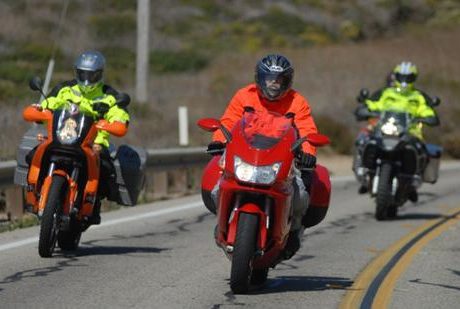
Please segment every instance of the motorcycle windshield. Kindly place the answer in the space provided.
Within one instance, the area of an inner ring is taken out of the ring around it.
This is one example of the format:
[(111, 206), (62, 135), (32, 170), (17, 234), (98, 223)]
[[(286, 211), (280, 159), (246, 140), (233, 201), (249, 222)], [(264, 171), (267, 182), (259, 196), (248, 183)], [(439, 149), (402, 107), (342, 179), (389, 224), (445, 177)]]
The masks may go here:
[(267, 112), (248, 112), (243, 115), (242, 124), (243, 135), (248, 143), (253, 147), (259, 149), (269, 149), (275, 146), (286, 134), (292, 126), (291, 120), (279, 114)]
[(86, 115), (81, 111), (77, 105), (73, 104), (67, 104), (62, 108), (58, 109), (54, 111), (55, 127), (55, 132), (57, 140), (62, 144), (67, 145), (73, 144), (79, 140), (87, 134), (88, 128), (91, 124), (93, 120), (90, 115)]
[(408, 113), (402, 112), (388, 111), (384, 111), (381, 116), (378, 127), (383, 135), (392, 136), (399, 136), (405, 132), (409, 122), (409, 117)]

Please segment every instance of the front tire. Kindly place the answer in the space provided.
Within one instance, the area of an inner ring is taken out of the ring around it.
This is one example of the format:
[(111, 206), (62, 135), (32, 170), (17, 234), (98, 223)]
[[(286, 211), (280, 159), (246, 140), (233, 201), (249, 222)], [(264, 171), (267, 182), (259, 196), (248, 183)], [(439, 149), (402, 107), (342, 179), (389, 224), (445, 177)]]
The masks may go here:
[(81, 225), (74, 221), (75, 220), (74, 218), (70, 225), (70, 229), (67, 231), (59, 231), (57, 238), (58, 246), (63, 250), (69, 251), (73, 251), (77, 249), (79, 244), (82, 232), (82, 230)]
[(260, 285), (265, 283), (266, 281), (268, 276), (269, 268), (267, 267), (268, 268), (257, 269), (253, 269), (251, 277), (251, 284), (256, 285)]
[(381, 165), (378, 187), (376, 199), (376, 207), (375, 218), (380, 221), (388, 218), (389, 210), (391, 208), (393, 199), (392, 195), (391, 180), (392, 167), (390, 163), (385, 163)]
[(248, 292), (250, 284), (252, 272), (252, 264), (256, 249), (256, 245), (258, 229), (258, 216), (245, 213), (241, 213), (239, 217), (235, 243), (232, 260), (230, 282), (231, 290), (236, 294), (240, 294)]
[(59, 217), (64, 197), (66, 193), (66, 187), (67, 181), (63, 176), (57, 175), (53, 175), (52, 178), (48, 195), (43, 215), (41, 221), (38, 250), (41, 257), (51, 257), (54, 250), (59, 230), (60, 217)]

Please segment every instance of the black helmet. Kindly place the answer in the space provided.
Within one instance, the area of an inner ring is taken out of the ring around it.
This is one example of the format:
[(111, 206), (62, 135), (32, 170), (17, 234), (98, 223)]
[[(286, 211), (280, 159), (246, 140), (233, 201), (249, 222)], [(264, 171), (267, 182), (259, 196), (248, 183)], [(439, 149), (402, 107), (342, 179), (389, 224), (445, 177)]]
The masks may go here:
[(76, 60), (74, 66), (77, 81), (79, 85), (82, 92), (87, 93), (92, 91), (102, 82), (103, 76), (103, 72), (105, 65), (105, 58), (100, 52), (96, 51), (86, 51), (81, 54)]
[(255, 81), (260, 94), (267, 99), (271, 101), (277, 100), (283, 97), (291, 87), (293, 79), (294, 71), (288, 59), (281, 55), (275, 54), (271, 54), (262, 58), (257, 64), (255, 70)]

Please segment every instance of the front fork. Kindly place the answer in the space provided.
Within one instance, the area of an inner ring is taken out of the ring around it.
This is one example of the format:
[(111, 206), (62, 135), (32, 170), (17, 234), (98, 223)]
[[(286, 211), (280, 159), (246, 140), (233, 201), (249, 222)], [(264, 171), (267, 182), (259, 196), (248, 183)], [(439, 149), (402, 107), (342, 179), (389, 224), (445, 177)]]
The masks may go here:
[(75, 165), (70, 176), (63, 170), (56, 169), (56, 163), (52, 162), (49, 167), (47, 175), (42, 186), (42, 191), (40, 197), (37, 213), (40, 218), (42, 216), (45, 208), (53, 175), (57, 174), (62, 176), (66, 178), (68, 185), (68, 189), (66, 197), (62, 206), (61, 225), (61, 229), (67, 230), (70, 222), (70, 215), (78, 213), (79, 210), (76, 206), (76, 202), (78, 195), (78, 183), (77, 183), (80, 172), (80, 168)]
[[(382, 163), (379, 159), (377, 162), (377, 166), (376, 170), (372, 183), (372, 188), (371, 192), (372, 196), (376, 196), (378, 190), (378, 186), (380, 178), (381, 163)], [(391, 192), (393, 197), (395, 197), (399, 184), (398, 178), (396, 177), (392, 177), (392, 183), (391, 181), (392, 190)]]
[(259, 228), (257, 246), (258, 247), (257, 254), (259, 255), (263, 255), (263, 250), (266, 246), (267, 240), (267, 233), (270, 227), (271, 204), (272, 202), (269, 197), (265, 197), (265, 202), (263, 208), (256, 204), (252, 203), (245, 203), (241, 206), (241, 197), (239, 194), (236, 198), (235, 205), (232, 210), (229, 217), (228, 222), (227, 238), (226, 241), (227, 245), (225, 249), (227, 253), (233, 252), (234, 246), (233, 248), (236, 238), (236, 233), (238, 226), (239, 217), (240, 213), (248, 213), (256, 215), (259, 217)]

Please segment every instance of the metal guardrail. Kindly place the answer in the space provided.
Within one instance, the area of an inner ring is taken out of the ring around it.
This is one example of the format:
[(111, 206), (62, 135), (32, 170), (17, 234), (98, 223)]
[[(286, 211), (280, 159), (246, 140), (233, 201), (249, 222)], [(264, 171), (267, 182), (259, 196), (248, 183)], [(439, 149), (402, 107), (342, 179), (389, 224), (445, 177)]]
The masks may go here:
[[(193, 147), (191, 148), (180, 148), (158, 149), (151, 149), (147, 150), (147, 168), (155, 170), (162, 170), (162, 171), (202, 164), (204, 164), (210, 160), (210, 156), (205, 153), (205, 147)], [(6, 161), (0, 162), (0, 187), (5, 188), (13, 185), (13, 181), (16, 164), (15, 159), (10, 161)]]

